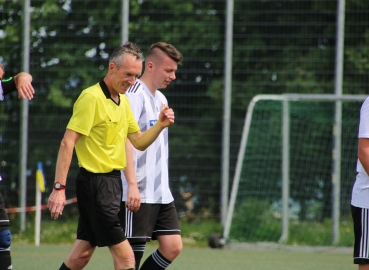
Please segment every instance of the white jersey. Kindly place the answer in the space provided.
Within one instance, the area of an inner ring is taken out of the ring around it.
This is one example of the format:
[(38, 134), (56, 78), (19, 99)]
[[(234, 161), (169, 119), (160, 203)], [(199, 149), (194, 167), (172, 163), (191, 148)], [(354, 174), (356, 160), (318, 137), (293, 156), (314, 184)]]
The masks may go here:
[[(151, 203), (166, 204), (172, 202), (174, 199), (169, 187), (168, 162), (168, 128), (165, 128), (154, 142), (144, 151), (139, 151), (133, 147), (133, 152), (135, 171), (141, 198), (141, 203)], [(141, 80), (137, 80), (135, 84), (128, 89), (126, 95), (130, 102), (134, 117), (138, 123), (142, 133), (147, 130), (157, 122), (163, 104), (168, 106), (166, 97), (157, 89), (154, 97), (145, 84)], [(127, 201), (127, 182), (122, 171), (123, 195), (122, 201)]]
[[(352, 192), (351, 205), (362, 208), (369, 208), (369, 177), (359, 160), (357, 160), (357, 165), (356, 169), (358, 173), (357, 174), (355, 183)], [(369, 97), (364, 102), (361, 108), (360, 113), (360, 118), (359, 127), (358, 138), (369, 138)]]

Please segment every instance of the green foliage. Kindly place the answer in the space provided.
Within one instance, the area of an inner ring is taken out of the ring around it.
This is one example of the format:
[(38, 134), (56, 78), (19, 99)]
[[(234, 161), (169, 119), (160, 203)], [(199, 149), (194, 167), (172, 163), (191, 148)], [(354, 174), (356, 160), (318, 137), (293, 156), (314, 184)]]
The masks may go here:
[[(332, 238), (326, 236), (331, 235), (332, 229), (332, 223), (330, 219), (325, 219), (322, 223), (316, 222), (291, 222), (290, 225), (289, 238), (286, 244), (291, 245), (297, 245), (320, 246), (330, 246), (332, 243)], [(349, 247), (354, 245), (353, 225), (351, 221), (344, 221), (340, 223), (339, 234), (340, 232), (339, 242), (336, 246), (347, 246)]]
[(242, 242), (272, 241), (278, 241), (279, 233), (280, 229), (280, 225), (272, 216), (269, 208), (271, 204), (267, 201), (251, 199), (243, 200), (243, 201), (235, 207), (231, 228), (230, 238)]
[[(282, 222), (279, 216), (271, 206), (270, 201), (264, 200), (248, 199), (236, 206), (233, 218), (230, 237), (232, 242), (278, 242), (282, 234)], [(302, 221), (290, 219), (289, 224), (288, 241), (284, 243), (288, 245), (317, 246), (328, 246), (332, 245), (332, 223), (330, 219), (325, 219), (321, 222), (314, 221)], [(353, 234), (353, 225), (351, 219), (342, 219), (340, 226), (340, 234), (338, 246), (353, 246), (354, 237)]]
[(218, 233), (222, 234), (222, 228), (218, 221), (206, 219), (203, 220), (200, 220), (192, 222), (180, 222), (181, 233), (183, 244), (187, 246), (208, 247), (208, 236), (214, 233)]
[[(183, 242), (186, 246), (206, 247), (208, 236), (213, 233), (222, 233), (222, 228), (218, 221), (206, 219), (205, 220), (193, 222), (180, 222), (181, 233)], [(75, 241), (77, 225), (77, 221), (69, 219), (63, 221), (43, 220), (41, 226), (40, 242), (43, 244), (53, 244), (72, 243)], [(23, 233), (13, 225), (11, 227), (13, 239), (13, 243), (18, 244), (29, 244), (34, 243), (35, 230), (33, 222), (28, 221), (26, 224), (26, 229)], [(16, 220), (12, 220), (12, 224), (16, 224)]]
[[(231, 242), (277, 242), (281, 234), (281, 221), (273, 216), (266, 201), (260, 201), (250, 200), (237, 207), (237, 214), (232, 225), (232, 229), (235, 233), (231, 235)], [(330, 246), (332, 239), (326, 236), (331, 235), (332, 223), (328, 218), (323, 223), (315, 222), (302, 222), (290, 221), (289, 240), (284, 244), (289, 245)], [(206, 218), (190, 222), (181, 220), (180, 224), (182, 240), (185, 246), (192, 247), (208, 247), (208, 237), (215, 233), (223, 234), (223, 229), (219, 222), (212, 219)], [(41, 229), (40, 242), (43, 244), (50, 244), (73, 243), (76, 235), (77, 221), (70, 218), (56, 221), (46, 219), (41, 222)], [(22, 233), (16, 225), (18, 221), (13, 219), (11, 228), (14, 244), (30, 244), (34, 243), (35, 230), (33, 221), (26, 221), (26, 230)], [(340, 225), (340, 240), (337, 246), (353, 246), (353, 225), (351, 220), (343, 220)], [(154, 241), (151, 244), (156, 245)], [(254, 236), (250, 237), (251, 233)]]
[[(77, 221), (68, 220), (68, 222), (64, 222), (47, 220), (43, 220), (41, 224), (40, 242), (44, 244), (51, 244), (72, 243), (75, 241), (77, 225)], [(13, 239), (13, 243), (22, 243), (22, 244), (35, 242), (35, 231), (34, 222), (26, 221), (26, 228), (24, 232), (15, 229), (14, 225), (11, 226), (12, 235)], [(12, 220), (12, 224), (16, 223), (15, 220)]]

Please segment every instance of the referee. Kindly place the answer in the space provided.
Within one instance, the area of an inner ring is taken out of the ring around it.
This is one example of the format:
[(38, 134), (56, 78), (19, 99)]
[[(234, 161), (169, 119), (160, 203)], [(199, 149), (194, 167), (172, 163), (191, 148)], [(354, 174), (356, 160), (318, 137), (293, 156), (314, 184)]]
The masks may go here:
[[(33, 98), (34, 90), (31, 83), (32, 81), (32, 76), (26, 72), (22, 72), (15, 76), (3, 80), (5, 70), (4, 66), (0, 62), (0, 101), (4, 101), (4, 96), (18, 89), (18, 98), (28, 98), (29, 100)], [(12, 239), (11, 233), (9, 229), (10, 222), (7, 214), (5, 208), (5, 202), (0, 192), (0, 270), (5, 270), (12, 269), (11, 257), (10, 252), (10, 247)], [(0, 175), (0, 181), (2, 180)]]
[[(144, 150), (154, 141), (163, 129), (174, 123), (174, 115), (173, 110), (167, 107), (160, 113), (159, 120), (154, 127), (146, 132), (141, 132), (138, 125), (133, 116), (128, 100), (124, 95), (128, 88), (135, 83), (136, 79), (142, 72), (142, 53), (138, 46), (130, 41), (114, 50), (110, 58), (108, 72), (104, 79), (98, 83), (82, 91), (73, 108), (73, 113), (61, 143), (57, 159), (55, 177), (54, 188), (49, 198), (48, 205), (52, 219), (57, 219), (62, 213), (66, 200), (65, 193), (67, 176), (71, 161), (74, 147), (76, 152), (80, 169), (76, 179), (76, 187), (79, 215), (77, 233), (77, 238), (73, 247), (60, 269), (83, 269), (90, 259), (96, 247), (108, 247), (113, 257), (115, 269), (134, 269), (135, 263), (133, 251), (126, 239), (124, 230), (119, 219), (120, 204), (122, 195), (122, 184), (120, 176), (120, 171), (126, 168), (125, 144), (127, 137), (137, 149)], [(136, 208), (131, 206), (131, 211), (136, 211)]]

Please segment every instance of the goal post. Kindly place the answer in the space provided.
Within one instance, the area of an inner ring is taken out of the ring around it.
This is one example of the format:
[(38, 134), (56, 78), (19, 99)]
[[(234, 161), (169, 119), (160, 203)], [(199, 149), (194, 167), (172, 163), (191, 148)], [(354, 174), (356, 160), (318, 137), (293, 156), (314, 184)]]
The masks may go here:
[[(266, 204), (268, 208), (277, 207), (280, 211), (280, 227), (277, 226), (280, 231), (279, 239), (272, 238), (280, 242), (286, 242), (289, 237), (289, 226), (291, 217), (291, 208), (298, 203), (291, 203), (290, 179), (291, 173), (290, 136), (299, 133), (301, 138), (316, 136), (303, 133), (317, 133), (321, 130), (314, 130), (314, 126), (307, 127), (307, 132), (295, 119), (292, 125), (290, 106), (294, 105), (295, 115), (301, 115), (302, 119), (310, 119), (306, 112), (310, 110), (314, 113), (327, 115), (332, 118), (327, 122), (318, 123), (326, 130), (328, 125), (333, 142), (329, 142), (332, 146), (330, 156), (324, 159), (326, 164), (328, 158), (331, 159), (331, 169), (327, 174), (331, 174), (332, 186), (331, 200), (332, 238), (332, 243), (336, 244), (339, 238), (340, 202), (341, 170), (342, 118), (342, 104), (357, 102), (355, 106), (345, 106), (345, 110), (351, 110), (351, 120), (358, 124), (359, 108), (367, 95), (341, 95), (319, 94), (283, 94), (281, 95), (257, 95), (250, 102), (246, 113), (232, 186), (224, 228), (223, 239), (229, 240), (241, 178), (241, 173), (248, 169), (246, 160), (248, 156), (247, 148), (252, 146), (249, 140), (251, 125), (259, 124), (259, 134), (255, 137), (260, 137), (257, 143), (261, 152), (265, 145), (273, 144), (271, 151), (279, 151), (280, 157), (273, 160), (273, 164), (280, 163), (278, 170), (268, 167), (270, 160), (267, 152), (264, 157), (260, 155), (253, 159), (262, 159), (260, 167), (252, 169), (251, 175), (266, 169), (272, 172), (281, 172), (277, 183), (273, 183), (275, 189), (280, 189), (280, 201), (275, 198), (273, 202), (270, 198)], [(258, 118), (253, 121), (256, 105), (263, 101), (272, 107), (266, 119)], [(308, 151), (313, 158), (318, 149), (327, 146), (322, 142), (313, 142), (300, 150), (299, 155), (304, 155), (304, 151)], [(264, 175), (259, 178), (257, 176), (244, 185), (245, 190), (252, 192), (252, 188), (248, 188), (248, 184), (260, 181), (267, 185), (270, 180)], [(281, 142), (275, 143), (272, 136), (277, 130), (276, 125), (280, 126), (279, 135), (274, 137)], [(349, 158), (356, 163), (356, 152), (351, 149)], [(246, 192), (241, 198), (244, 203), (251, 196)], [(247, 201), (243, 206), (249, 211), (251, 202)], [(320, 108), (326, 109), (329, 107), (329, 112), (319, 113)], [(294, 174), (299, 174), (298, 169), (293, 164)], [(269, 199), (269, 194), (265, 193), (260, 196)], [(353, 135), (357, 140), (357, 130), (355, 130)], [(304, 104), (312, 108), (304, 110)], [(262, 207), (254, 206), (259, 212)], [(270, 142), (262, 140), (270, 137)], [(319, 184), (323, 181), (319, 180), (314, 181)], [(264, 128), (260, 125), (270, 125)], [(309, 197), (303, 199), (309, 202)], [(275, 128), (269, 131), (270, 126)], [(251, 223), (244, 226), (253, 226)], [(263, 133), (267, 133), (273, 131), (269, 135)], [(325, 176), (329, 168), (326, 168)], [(330, 102), (329, 106), (324, 104)], [(311, 177), (322, 177), (311, 175)], [(317, 123), (322, 121), (317, 119)], [(261, 193), (263, 188), (259, 188)], [(260, 200), (256, 203), (260, 205)], [(275, 122), (272, 126), (271, 121)]]

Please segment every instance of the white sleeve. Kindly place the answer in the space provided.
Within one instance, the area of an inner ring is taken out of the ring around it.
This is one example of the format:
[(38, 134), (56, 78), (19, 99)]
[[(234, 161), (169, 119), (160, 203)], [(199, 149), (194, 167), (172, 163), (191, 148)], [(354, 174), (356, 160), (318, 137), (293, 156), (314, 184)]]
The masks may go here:
[(367, 98), (364, 102), (361, 108), (360, 112), (360, 116), (359, 129), (358, 138), (369, 138), (369, 98)]

